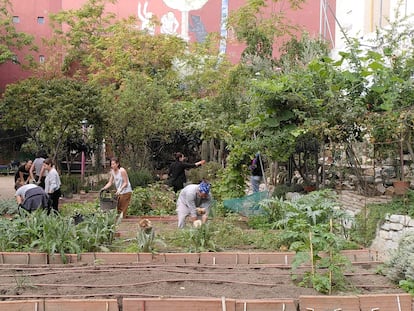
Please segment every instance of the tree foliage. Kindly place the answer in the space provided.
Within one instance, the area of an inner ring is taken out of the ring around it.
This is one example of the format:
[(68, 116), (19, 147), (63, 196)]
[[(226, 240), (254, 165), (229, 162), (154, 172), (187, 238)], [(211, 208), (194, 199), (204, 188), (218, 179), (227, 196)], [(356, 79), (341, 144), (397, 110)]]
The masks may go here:
[[(230, 15), (228, 25), (235, 31), (236, 37), (239, 41), (245, 43), (246, 47), (242, 54), (242, 61), (253, 64), (267, 60), (271, 64), (273, 61), (273, 46), (276, 38), (292, 34), (297, 27), (287, 22), (283, 11), (273, 12), (269, 14), (269, 10), (267, 1), (261, 0), (249, 0), (246, 4)], [(288, 5), (293, 9), (299, 9), (301, 4), (306, 1), (301, 0), (290, 0)], [(279, 0), (271, 0), (275, 3), (282, 2)]]
[(38, 148), (45, 148), (55, 158), (61, 158), (65, 142), (72, 136), (81, 136), (82, 121), (86, 120), (96, 128), (98, 133), (104, 119), (104, 114), (101, 104), (101, 94), (99, 88), (91, 84), (69, 79), (40, 80), (35, 78), (31, 78), (8, 86), (0, 106), (1, 122), (4, 128), (18, 129), (24, 128), (30, 138)]

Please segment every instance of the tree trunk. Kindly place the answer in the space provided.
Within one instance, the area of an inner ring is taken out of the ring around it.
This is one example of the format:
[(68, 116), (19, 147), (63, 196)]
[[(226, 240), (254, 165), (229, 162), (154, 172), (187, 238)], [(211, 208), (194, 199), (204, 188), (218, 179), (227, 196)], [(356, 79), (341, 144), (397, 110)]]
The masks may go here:
[(220, 148), (218, 154), (218, 160), (222, 167), (224, 168), (225, 166), (225, 142), (222, 140), (220, 140)]
[(216, 152), (215, 144), (214, 142), (214, 138), (212, 138), (211, 140), (210, 138), (209, 151), (209, 161), (217, 161), (215, 156)]
[(203, 141), (201, 147), (201, 158), (207, 161), (209, 161), (209, 145), (208, 141), (204, 140)]

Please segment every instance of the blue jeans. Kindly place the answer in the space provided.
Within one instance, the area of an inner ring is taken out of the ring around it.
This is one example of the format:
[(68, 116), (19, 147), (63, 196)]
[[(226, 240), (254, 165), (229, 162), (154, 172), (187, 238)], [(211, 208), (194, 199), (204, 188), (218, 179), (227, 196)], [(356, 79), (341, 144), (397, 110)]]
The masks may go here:
[(258, 192), (259, 192), (259, 188), (261, 180), (262, 180), (262, 176), (251, 176), (251, 184), (253, 193)]

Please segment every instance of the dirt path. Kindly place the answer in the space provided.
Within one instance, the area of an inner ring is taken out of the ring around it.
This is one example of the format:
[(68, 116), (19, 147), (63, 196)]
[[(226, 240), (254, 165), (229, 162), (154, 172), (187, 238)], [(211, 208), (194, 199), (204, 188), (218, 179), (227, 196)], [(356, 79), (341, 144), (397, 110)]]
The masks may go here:
[[(117, 297), (198, 297), (224, 297), (238, 299), (292, 298), (296, 299), (301, 295), (320, 295), (314, 289), (295, 286), (291, 278), (290, 269), (282, 268), (271, 265), (203, 265), (199, 264), (175, 265), (162, 264), (158, 265), (151, 264), (109, 265), (102, 265), (88, 266), (49, 266), (5, 267), (0, 270), (0, 299), (14, 299), (48, 297), (60, 298)], [(375, 273), (375, 267), (365, 268), (359, 265), (354, 265), (353, 270), (347, 274), (347, 280), (351, 285), (346, 291), (342, 291), (340, 295), (363, 294), (385, 294), (405, 293), (385, 278)]]
[(10, 176), (0, 176), (0, 200), (3, 199), (9, 199), (14, 198), (15, 191), (14, 190), (14, 176), (12, 175), (8, 175)]

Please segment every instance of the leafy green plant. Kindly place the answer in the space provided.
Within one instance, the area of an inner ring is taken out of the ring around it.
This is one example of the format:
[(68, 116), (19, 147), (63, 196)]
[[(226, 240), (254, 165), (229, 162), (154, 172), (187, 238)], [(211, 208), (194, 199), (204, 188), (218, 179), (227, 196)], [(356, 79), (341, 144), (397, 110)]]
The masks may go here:
[(81, 249), (87, 251), (91, 251), (106, 250), (105, 244), (111, 244), (114, 238), (117, 224), (120, 220), (117, 216), (117, 213), (114, 209), (105, 213), (99, 212), (84, 218), (84, 220), (76, 226), (76, 231), (78, 239)]
[(26, 288), (30, 287), (31, 288), (35, 288), (37, 287), (32, 284), (32, 282), (29, 275), (16, 275), (14, 276), (16, 284), (15, 289), (17, 290)]
[(399, 282), (399, 286), (403, 289), (408, 293), (412, 295), (414, 294), (414, 280), (402, 280)]
[(65, 174), (61, 176), (60, 175), (61, 183), (61, 190), (64, 195), (68, 194), (69, 193), (78, 193), (80, 189), (81, 185), (81, 181), (80, 176), (77, 175)]
[(15, 199), (1, 199), (0, 202), (0, 215), (12, 215), (17, 213), (18, 211), (18, 204), (17, 204)]
[(159, 245), (165, 246), (165, 244), (162, 240), (158, 239), (156, 239), (154, 229), (150, 220), (146, 219), (142, 219), (139, 223), (139, 228), (136, 235), (137, 249), (138, 252), (154, 252), (155, 250), (156, 244), (161, 244)]
[(412, 289), (411, 287), (414, 283), (414, 233), (408, 233), (400, 239), (399, 245), (397, 249), (394, 253), (386, 267), (386, 275), (393, 281), (397, 283), (402, 283), (407, 288), (411, 291)]
[(133, 191), (131, 202), (128, 211), (129, 215), (154, 215), (173, 214), (176, 208), (175, 203), (175, 193), (170, 189), (161, 183), (156, 183), (148, 185), (147, 187), (136, 187)]
[(138, 230), (137, 232), (137, 236), (136, 238), (139, 251), (146, 252), (152, 252), (154, 248), (154, 244), (155, 236), (154, 229), (153, 231), (151, 227), (151, 230)]
[[(302, 286), (310, 286), (323, 293), (330, 293), (334, 290), (340, 290), (346, 286), (346, 280), (344, 276), (347, 260), (340, 252), (346, 243), (343, 234), (343, 230), (341, 225), (345, 217), (345, 213), (337, 208), (336, 194), (331, 190), (313, 191), (293, 201), (284, 201), (280, 199), (271, 199), (276, 204), (277, 217), (281, 218), (274, 223), (276, 228), (284, 229), (279, 233), (280, 245), (286, 245), (292, 250), (296, 252), (292, 266), (293, 274), (293, 279), (297, 279), (295, 272), (297, 268), (304, 264), (311, 264), (311, 270), (306, 272), (299, 284)], [(328, 255), (321, 256), (322, 251)], [(321, 273), (320, 268), (327, 272)]]
[(222, 170), (220, 163), (214, 162), (207, 162), (207, 163), (195, 169), (192, 169), (187, 172), (188, 180), (193, 183), (198, 183), (202, 180), (205, 179), (209, 181), (210, 183), (214, 184), (214, 183), (217, 179), (219, 174)]
[(210, 224), (204, 224), (199, 227), (195, 228), (193, 227), (188, 229), (180, 230), (175, 238), (181, 241), (181, 245), (185, 246), (188, 252), (196, 252), (213, 251), (217, 250), (216, 246), (213, 240), (214, 232)]
[(80, 203), (76, 202), (70, 203), (65, 204), (60, 207), (59, 206), (61, 216), (66, 216), (73, 217), (77, 215), (81, 215), (85, 216), (94, 214), (95, 213), (99, 210), (98, 202), (96, 201), (97, 202)]
[(81, 250), (76, 233), (76, 228), (73, 223), (72, 219), (63, 217), (58, 215), (51, 216), (42, 211), (34, 214), (33, 217), (27, 217), (29, 222), (33, 221), (34, 223), (41, 222), (41, 231), (35, 238), (30, 245), (31, 249), (36, 249), (40, 252), (45, 252), (51, 255), (60, 254), (63, 262), (66, 263), (66, 253), (80, 254)]
[(32, 251), (45, 252), (51, 255), (58, 254), (62, 257), (63, 262), (66, 262), (65, 253), (74, 253), (78, 254), (84, 251), (95, 251), (105, 249), (105, 245), (112, 243), (116, 229), (117, 216), (116, 211), (112, 211), (105, 213), (98, 211), (96, 213), (85, 216), (82, 222), (76, 225), (72, 215), (66, 216), (58, 214), (54, 215), (47, 215), (46, 211), (42, 210), (37, 210), (32, 213), (23, 212), (12, 219), (8, 219), (0, 218), (0, 251)]
[(132, 187), (133, 189), (137, 187), (145, 187), (152, 182), (153, 182), (153, 177), (150, 171), (146, 169), (144, 169), (137, 171), (133, 171), (133, 170), (128, 172), (128, 176)]
[[(310, 263), (311, 267), (310, 271), (306, 271), (298, 284), (305, 287), (311, 287), (320, 292), (326, 294), (330, 294), (334, 291), (346, 290), (350, 285), (343, 273), (351, 266), (350, 260), (340, 253), (342, 249), (340, 240), (335, 234), (326, 231), (325, 225), (319, 225), (310, 230), (308, 240), (295, 243), (290, 247), (296, 252), (292, 265), (292, 280), (298, 280), (298, 276), (295, 272), (297, 268), (304, 264)], [(324, 257), (320, 252), (325, 252)]]

